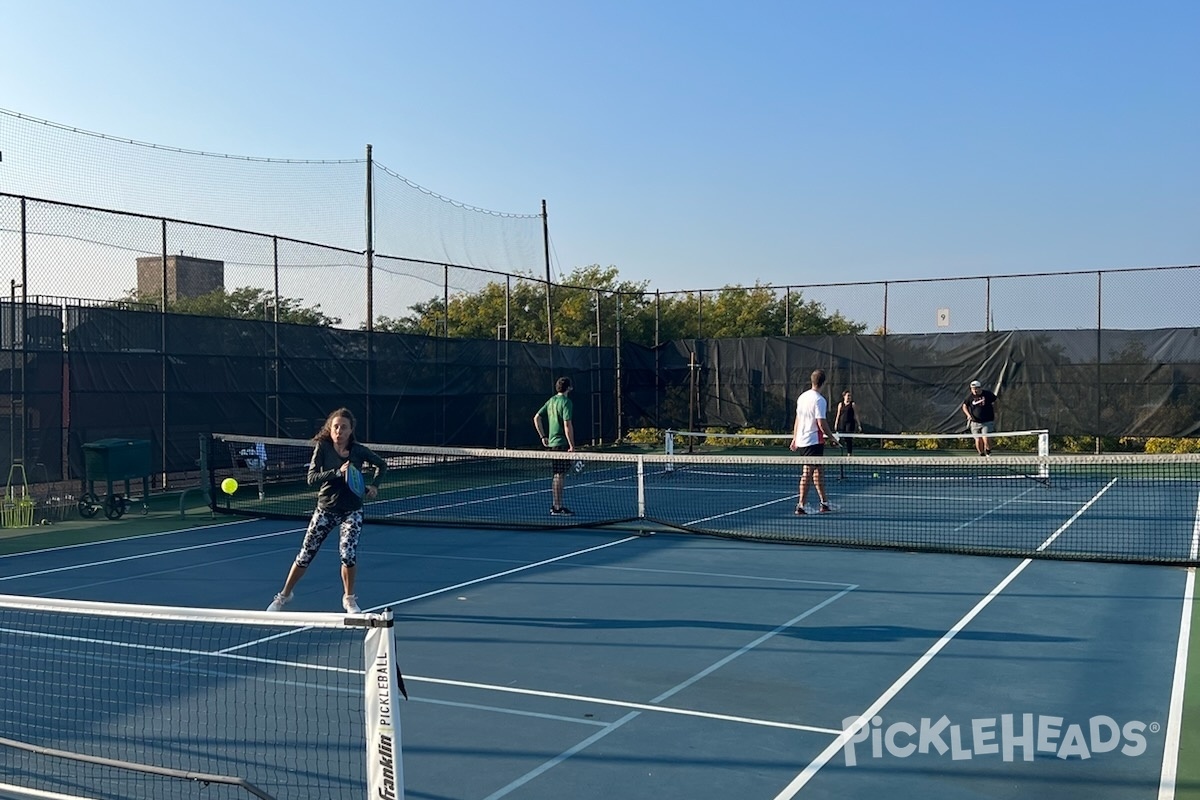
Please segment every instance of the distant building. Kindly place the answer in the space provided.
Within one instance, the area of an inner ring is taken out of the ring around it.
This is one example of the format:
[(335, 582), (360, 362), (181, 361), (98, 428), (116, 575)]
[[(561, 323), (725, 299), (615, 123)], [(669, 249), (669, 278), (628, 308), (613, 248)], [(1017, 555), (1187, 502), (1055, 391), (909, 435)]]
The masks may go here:
[[(166, 273), (167, 289), (166, 295), (169, 303), (181, 298), (192, 298), (224, 288), (224, 261), (181, 255), (167, 255)], [(162, 297), (163, 268), (162, 257), (138, 257), (137, 262), (137, 290), (141, 297)]]

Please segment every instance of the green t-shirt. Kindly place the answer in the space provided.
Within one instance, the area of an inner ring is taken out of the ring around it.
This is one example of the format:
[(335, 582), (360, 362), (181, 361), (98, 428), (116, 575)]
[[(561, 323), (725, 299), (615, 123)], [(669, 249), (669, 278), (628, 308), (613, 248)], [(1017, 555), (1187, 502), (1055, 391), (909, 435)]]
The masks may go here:
[(538, 413), (547, 417), (548, 421), (547, 433), (548, 445), (552, 447), (565, 447), (569, 444), (565, 431), (565, 422), (572, 419), (572, 402), (565, 394), (554, 394), (543, 406)]

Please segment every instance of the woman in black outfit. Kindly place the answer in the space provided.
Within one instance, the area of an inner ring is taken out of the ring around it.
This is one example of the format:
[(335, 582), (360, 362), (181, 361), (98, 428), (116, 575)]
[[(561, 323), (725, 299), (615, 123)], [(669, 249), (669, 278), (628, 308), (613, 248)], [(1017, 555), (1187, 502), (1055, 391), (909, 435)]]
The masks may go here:
[[(842, 392), (842, 398), (837, 407), (834, 426), (835, 432), (839, 434), (846, 433), (862, 433), (861, 423), (857, 419), (856, 409), (850, 389)], [(854, 440), (853, 436), (843, 438), (839, 437), (843, 444), (847, 456), (852, 455)]]

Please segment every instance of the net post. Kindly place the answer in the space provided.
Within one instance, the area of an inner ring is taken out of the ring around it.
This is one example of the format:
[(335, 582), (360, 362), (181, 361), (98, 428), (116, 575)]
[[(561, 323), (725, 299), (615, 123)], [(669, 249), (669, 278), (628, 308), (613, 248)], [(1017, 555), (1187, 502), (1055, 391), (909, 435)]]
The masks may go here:
[(368, 626), (364, 642), (365, 702), (365, 728), (367, 745), (366, 762), (368, 797), (404, 800), (404, 790), (400, 720), (398, 709), (398, 694), (401, 678), (395, 655), (395, 638), (392, 612), (390, 608), (380, 612), (379, 623)]
[(1039, 477), (1045, 480), (1049, 480), (1049, 463), (1050, 443), (1048, 430), (1038, 430), (1037, 452), (1039, 463)]
[(645, 519), (646, 500), (645, 487), (645, 463), (644, 458), (640, 454), (637, 459), (637, 513), (638, 519)]
[(213, 482), (212, 474), (209, 465), (209, 443), (212, 436), (202, 433), (198, 436), (199, 446), (199, 454), (197, 462), (199, 473), (199, 486), (186, 488), (181, 492), (179, 502), (179, 514), (181, 518), (186, 516), (187, 501), (191, 492), (198, 491), (209, 508), (211, 517), (215, 518)]
[[(675, 433), (672, 429), (668, 429), (665, 433), (665, 449), (667, 457), (673, 457), (674, 453)], [(674, 461), (667, 461), (665, 465), (665, 471), (673, 471), (674, 467)]]

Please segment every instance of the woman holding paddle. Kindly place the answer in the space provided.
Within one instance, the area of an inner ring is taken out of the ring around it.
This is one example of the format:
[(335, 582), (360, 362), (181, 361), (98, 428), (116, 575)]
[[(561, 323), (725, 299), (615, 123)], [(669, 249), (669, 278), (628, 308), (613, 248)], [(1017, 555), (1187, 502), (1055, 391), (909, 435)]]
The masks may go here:
[[(281, 592), (276, 595), (267, 610), (280, 611), (292, 599), (294, 587), (303, 576), (328, 535), (335, 527), (340, 529), (339, 548), (344, 595), (343, 608), (349, 613), (360, 613), (355, 590), (357, 563), (357, 546), (362, 524), (363, 498), (372, 499), (378, 494), (378, 482), (386, 470), (386, 462), (370, 449), (356, 441), (354, 436), (355, 418), (347, 408), (340, 408), (331, 413), (314, 439), (315, 445), (307, 474), (308, 486), (319, 486), (316, 508), (310, 521), (300, 549), (291, 567)], [(374, 470), (369, 483), (364, 480), (359, 467), (367, 463)]]

